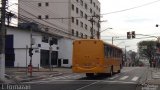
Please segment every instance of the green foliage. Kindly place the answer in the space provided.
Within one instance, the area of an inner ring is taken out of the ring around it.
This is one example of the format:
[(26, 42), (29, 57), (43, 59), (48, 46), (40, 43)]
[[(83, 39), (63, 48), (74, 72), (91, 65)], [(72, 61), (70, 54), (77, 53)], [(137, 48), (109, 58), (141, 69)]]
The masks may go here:
[(148, 58), (146, 59), (150, 60), (150, 63), (152, 61), (156, 53), (156, 41), (142, 41), (138, 43), (139, 54), (141, 58)]

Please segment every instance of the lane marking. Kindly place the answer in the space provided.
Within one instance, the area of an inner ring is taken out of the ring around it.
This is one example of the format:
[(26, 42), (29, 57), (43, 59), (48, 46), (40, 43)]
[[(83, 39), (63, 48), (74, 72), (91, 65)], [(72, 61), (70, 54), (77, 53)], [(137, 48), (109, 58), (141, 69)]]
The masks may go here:
[(138, 77), (134, 76), (136, 77), (132, 78), (132, 81), (136, 81), (140, 78)]
[(114, 79), (120, 76), (118, 75), (116, 75), (110, 78), (108, 79)]
[(124, 80), (128, 78), (130, 76), (125, 76), (119, 79), (120, 80)]
[[(109, 83), (122, 83), (126, 84), (124, 83), (128, 84), (126, 83), (131, 84), (136, 84), (136, 82), (120, 81), (113, 81), (99, 80), (51, 80), (54, 81), (59, 82), (57, 81), (62, 82), (76, 82), (74, 81), (81, 82), (95, 82), (88, 85), (82, 87), (84, 88), (81, 87), (81, 89), (85, 88), (94, 84), (99, 83), (97, 82), (101, 82), (104, 83), (102, 82), (106, 83), (104, 82)], [(25, 82), (28, 83), (48, 83), (52, 81), (38, 81), (36, 82)], [(80, 90), (80, 88), (79, 88), (75, 90)]]
[(75, 90), (80, 90), (88, 87), (95, 84), (100, 82), (101, 81), (97, 81), (95, 82), (90, 84), (77, 89)]
[(136, 82), (132, 82), (120, 81), (105, 81), (103, 82), (112, 83), (118, 83), (131, 84), (136, 84)]
[(79, 77), (81, 75), (67, 75), (69, 76), (65, 76), (53, 78), (54, 79), (65, 79), (75, 77)]

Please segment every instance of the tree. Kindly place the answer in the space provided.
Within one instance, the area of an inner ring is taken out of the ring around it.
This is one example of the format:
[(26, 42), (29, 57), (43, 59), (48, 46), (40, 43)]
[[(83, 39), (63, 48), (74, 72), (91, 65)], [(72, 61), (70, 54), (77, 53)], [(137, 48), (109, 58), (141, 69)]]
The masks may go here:
[(132, 66), (135, 65), (136, 59), (136, 52), (132, 51), (131, 52), (130, 54), (129, 54), (131, 58), (132, 62)]
[(152, 63), (154, 58), (156, 54), (156, 46), (157, 42), (155, 41), (142, 41), (138, 43), (139, 55), (141, 56), (139, 57), (146, 58), (149, 60), (150, 66), (152, 66)]

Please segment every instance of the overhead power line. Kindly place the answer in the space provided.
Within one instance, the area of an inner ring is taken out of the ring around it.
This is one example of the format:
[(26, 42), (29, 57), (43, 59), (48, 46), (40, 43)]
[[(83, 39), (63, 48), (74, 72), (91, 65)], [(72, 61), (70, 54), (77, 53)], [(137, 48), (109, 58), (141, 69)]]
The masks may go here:
[(100, 15), (105, 15), (117, 13), (128, 11), (134, 9), (135, 9), (149, 5), (159, 2), (160, 0), (158, 0), (151, 2), (147, 3), (137, 6), (125, 9), (121, 10), (119, 10), (115, 11), (102, 14)]

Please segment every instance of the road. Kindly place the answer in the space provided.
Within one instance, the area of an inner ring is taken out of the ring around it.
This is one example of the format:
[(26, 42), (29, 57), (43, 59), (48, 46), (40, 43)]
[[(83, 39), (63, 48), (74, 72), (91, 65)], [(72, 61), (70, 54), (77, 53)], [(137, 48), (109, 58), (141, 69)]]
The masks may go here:
[[(50, 77), (43, 79), (35, 81), (27, 82), (23, 83), (26, 84), (31, 84), (31, 89), (34, 90), (69, 90), (142, 90), (142, 88), (141, 84), (143, 84), (144, 83), (146, 79), (147, 69), (146, 67), (129, 67), (127, 68), (123, 68), (121, 73), (113, 75), (112, 77), (105, 76), (105, 77), (100, 76), (96, 76), (93, 78), (88, 78), (83, 74), (74, 74), (76, 73), (65, 74), (60, 76), (54, 77)], [(155, 90), (160, 90), (160, 89), (152, 89)], [(146, 90), (148, 89), (143, 89)]]

